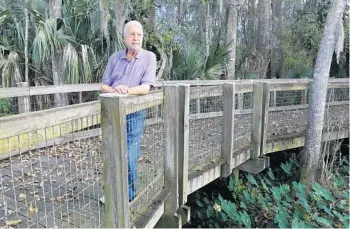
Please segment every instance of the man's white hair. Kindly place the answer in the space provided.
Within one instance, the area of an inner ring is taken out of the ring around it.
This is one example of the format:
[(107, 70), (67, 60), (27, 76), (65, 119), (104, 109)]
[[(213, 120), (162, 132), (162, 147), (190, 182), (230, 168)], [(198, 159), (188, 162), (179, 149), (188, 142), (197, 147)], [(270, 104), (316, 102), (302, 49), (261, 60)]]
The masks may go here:
[(124, 29), (124, 36), (125, 38), (128, 34), (127, 35), (128, 31), (128, 30), (130, 26), (134, 26), (140, 28), (143, 32), (143, 28), (141, 24), (141, 23), (135, 20), (131, 21), (129, 21), (129, 22), (125, 24)]

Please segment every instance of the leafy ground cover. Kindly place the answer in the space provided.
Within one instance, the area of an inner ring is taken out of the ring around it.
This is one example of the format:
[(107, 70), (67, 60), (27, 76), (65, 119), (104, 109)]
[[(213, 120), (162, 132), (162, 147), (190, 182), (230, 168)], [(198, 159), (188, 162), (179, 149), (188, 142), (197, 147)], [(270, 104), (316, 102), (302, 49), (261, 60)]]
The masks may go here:
[(327, 182), (321, 184), (314, 181), (309, 189), (303, 184), (298, 181), (298, 173), (299, 163), (296, 158), (291, 157), (286, 161), (277, 166), (257, 175), (241, 172), (239, 177), (234, 178), (233, 174), (226, 180), (222, 179), (209, 188), (213, 191), (204, 190), (199, 191), (189, 198), (189, 205), (191, 205), (192, 211), (191, 222), (185, 227), (234, 227), (238, 227), (299, 228), (349, 228), (349, 155), (343, 155), (337, 159), (333, 165), (334, 169)]

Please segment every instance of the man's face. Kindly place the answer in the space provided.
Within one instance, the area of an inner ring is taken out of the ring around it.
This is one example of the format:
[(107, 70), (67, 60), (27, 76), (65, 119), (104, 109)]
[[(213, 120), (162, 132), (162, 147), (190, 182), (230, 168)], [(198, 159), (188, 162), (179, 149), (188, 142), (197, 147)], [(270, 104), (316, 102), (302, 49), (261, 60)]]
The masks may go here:
[(142, 48), (143, 36), (143, 30), (135, 26), (130, 26), (128, 29), (128, 31), (126, 36), (124, 39), (128, 49), (138, 52)]

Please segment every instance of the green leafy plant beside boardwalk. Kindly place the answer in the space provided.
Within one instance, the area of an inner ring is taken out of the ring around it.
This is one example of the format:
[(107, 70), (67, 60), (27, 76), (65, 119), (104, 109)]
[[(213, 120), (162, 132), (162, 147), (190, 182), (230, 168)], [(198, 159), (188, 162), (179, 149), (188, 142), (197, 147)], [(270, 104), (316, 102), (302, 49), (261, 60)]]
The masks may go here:
[(231, 195), (230, 197), (224, 197), (220, 194), (215, 198), (211, 198), (207, 195), (203, 193), (196, 193), (195, 208), (191, 223), (203, 227), (267, 227), (271, 228), (275, 227), (286, 228), (349, 228), (349, 191), (348, 187), (349, 169), (349, 160), (344, 158), (336, 165), (338, 169), (327, 183), (327, 185), (322, 185), (316, 182), (312, 182), (312, 186), (308, 192), (306, 186), (295, 179), (295, 173), (298, 169), (299, 165), (295, 160), (290, 160), (286, 163), (282, 163), (279, 168), (274, 171), (270, 170), (261, 174), (255, 175), (244, 173), (241, 174), (240, 179), (235, 179), (231, 174), (226, 185)]

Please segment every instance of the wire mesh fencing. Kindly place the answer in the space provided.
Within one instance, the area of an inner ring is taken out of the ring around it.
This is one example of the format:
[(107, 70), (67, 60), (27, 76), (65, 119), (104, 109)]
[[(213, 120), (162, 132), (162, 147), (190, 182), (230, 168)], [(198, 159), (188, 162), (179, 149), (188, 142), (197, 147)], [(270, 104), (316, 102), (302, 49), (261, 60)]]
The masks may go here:
[(349, 101), (349, 87), (346, 87), (346, 84), (344, 88), (344, 86), (334, 86), (330, 87), (327, 89), (327, 93), (326, 102), (334, 102)]
[(128, 191), (130, 206), (130, 220), (132, 223), (136, 216), (147, 210), (147, 206), (149, 206), (154, 198), (164, 188), (164, 168), (163, 163), (164, 149), (164, 137), (163, 102), (163, 98), (153, 100), (151, 103), (142, 103), (141, 99), (139, 105), (126, 106), (127, 146), (128, 172)]
[(302, 96), (304, 92), (305, 94), (305, 90), (292, 90), (282, 91), (277, 90), (273, 91), (270, 91), (270, 103), (269, 101), (270, 107), (274, 107), (289, 106), (298, 105), (302, 104)]
[(275, 83), (277, 84), (269, 84), (270, 91), (269, 92), (268, 114), (267, 129), (267, 140), (275, 138), (276, 136), (280, 137), (294, 135), (300, 135), (305, 134), (307, 125), (308, 110), (307, 107), (307, 93), (306, 95), (307, 84), (301, 85), (301, 87), (291, 90), (284, 86), (286, 85)]
[(234, 125), (235, 123), (234, 130), (234, 150), (237, 150), (241, 148), (249, 146), (251, 142), (251, 131), (253, 120), (253, 115), (252, 111), (253, 107), (253, 85), (250, 85), (248, 91), (249, 92), (241, 92), (238, 90), (236, 90), (235, 99), (235, 104)]
[(338, 132), (342, 130), (349, 130), (349, 84), (337, 85), (330, 85), (327, 89), (326, 105), (325, 109), (324, 118), (324, 132)]
[(220, 85), (219, 86), (201, 87), (191, 88), (190, 93), (190, 110), (189, 133), (189, 167), (191, 171), (203, 163), (212, 161), (221, 156), (223, 120), (222, 115), (223, 108), (222, 99), (222, 89)]
[(99, 198), (103, 195), (101, 183), (103, 168), (101, 153), (101, 144), (99, 122), (99, 113), (84, 117), (53, 126), (48, 126), (44, 128), (0, 139), (2, 158), (0, 162), (0, 205), (0, 227), (43, 227), (56, 228), (79, 227), (103, 227), (104, 208), (99, 203)]

